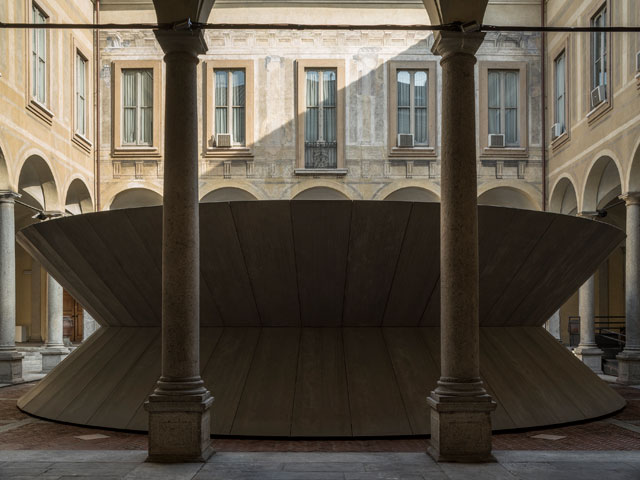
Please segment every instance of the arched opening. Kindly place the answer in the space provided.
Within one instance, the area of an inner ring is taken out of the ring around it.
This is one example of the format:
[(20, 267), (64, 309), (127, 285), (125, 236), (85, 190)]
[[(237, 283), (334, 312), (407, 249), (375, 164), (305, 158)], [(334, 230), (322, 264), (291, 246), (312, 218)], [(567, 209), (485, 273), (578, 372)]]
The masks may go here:
[(416, 187), (404, 187), (406, 188), (401, 188), (389, 194), (384, 200), (387, 201), (399, 201), (422, 202), (439, 202), (440, 200), (437, 194), (424, 188)]
[(593, 165), (588, 174), (583, 193), (582, 212), (594, 212), (597, 210), (604, 209), (622, 193), (621, 186), (622, 185), (620, 173), (616, 164), (610, 156), (601, 156)]
[(573, 184), (568, 178), (562, 178), (555, 187), (550, 199), (549, 206), (550, 211), (557, 213), (561, 213), (571, 215), (577, 215), (577, 194)]
[[(20, 201), (36, 209), (45, 210), (53, 210), (58, 207), (59, 203), (56, 183), (52, 172), (45, 160), (35, 155), (28, 158), (21, 168), (18, 185), (18, 190), (21, 196)], [(19, 204), (16, 207), (16, 229), (21, 228), (33, 222), (31, 220), (34, 210)]]
[(162, 205), (163, 200), (161, 195), (151, 190), (144, 188), (131, 188), (123, 191), (115, 195), (109, 208), (110, 210), (114, 210), (127, 208), (142, 207), (157, 206)]
[(632, 159), (630, 172), (629, 177), (629, 185), (628, 192), (640, 192), (640, 144), (639, 144)]
[(92, 201), (89, 190), (83, 181), (79, 179), (75, 179), (71, 183), (67, 192), (65, 202), (65, 212), (75, 215), (91, 212), (94, 210)]
[(202, 198), (199, 202), (206, 203), (240, 201), (254, 201), (258, 199), (255, 196), (247, 191), (239, 188), (231, 187), (222, 187), (224, 188), (217, 189), (209, 193)]
[(538, 210), (537, 205), (531, 199), (528, 194), (516, 188), (503, 186), (493, 188), (481, 194), (478, 198), (478, 204), (483, 205), (488, 205), (509, 207), (532, 210)]
[(296, 200), (350, 200), (345, 195), (337, 190), (327, 187), (312, 187), (297, 194), (293, 199)]

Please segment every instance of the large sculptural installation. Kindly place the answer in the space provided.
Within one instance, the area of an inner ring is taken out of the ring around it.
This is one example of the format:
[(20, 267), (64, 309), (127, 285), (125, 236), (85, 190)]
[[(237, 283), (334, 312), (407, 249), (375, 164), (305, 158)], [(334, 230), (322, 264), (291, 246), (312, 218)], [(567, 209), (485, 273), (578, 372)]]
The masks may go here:
[[(316, 437), (421, 435), (429, 433), (427, 397), (440, 375), (439, 205), (430, 203), (347, 201), (267, 201), (206, 204), (200, 206), (201, 264), (201, 371), (207, 387), (213, 394), (212, 432), (217, 435)], [(600, 222), (550, 213), (481, 206), (479, 210), (481, 376), (498, 407), (491, 417), (494, 431), (557, 424), (602, 416), (624, 407), (624, 401), (541, 327), (545, 321), (568, 299), (624, 238), (624, 232)], [(142, 406), (160, 375), (161, 237), (162, 207), (152, 207), (95, 213), (49, 221), (23, 229), (17, 239), (89, 311), (102, 327), (17, 403), (22, 410), (41, 417), (73, 423), (131, 430), (147, 430), (147, 415)]]

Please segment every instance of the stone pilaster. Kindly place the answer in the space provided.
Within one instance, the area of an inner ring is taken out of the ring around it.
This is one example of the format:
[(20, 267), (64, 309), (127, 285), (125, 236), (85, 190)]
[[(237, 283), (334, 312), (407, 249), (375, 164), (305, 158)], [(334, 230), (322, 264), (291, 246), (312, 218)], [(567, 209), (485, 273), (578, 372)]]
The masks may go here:
[(625, 349), (617, 356), (618, 364), (618, 377), (617, 382), (623, 384), (640, 384), (640, 193), (629, 193), (620, 197), (626, 202), (626, 231), (627, 235), (626, 246), (626, 293), (626, 340)]
[(491, 424), (490, 413), (497, 407), (483, 387), (479, 372), (479, 285), (477, 199), (477, 183), (475, 117), (475, 87), (474, 76), (475, 54), (485, 35), (448, 32), (437, 32), (432, 52), (442, 56), (441, 63), (443, 74), (442, 101), (441, 233), (441, 377), (436, 388), (427, 400), (431, 408), (431, 446), (428, 452), (438, 461), (481, 462), (494, 460), (491, 454)]
[(197, 71), (198, 55), (206, 52), (207, 48), (202, 32), (156, 31), (157, 39), (165, 53), (166, 84), (163, 223), (162, 268), (162, 373), (155, 390), (145, 405), (149, 415), (149, 461), (170, 462), (204, 461), (213, 453), (210, 438), (210, 408), (214, 400), (200, 377), (199, 356), (199, 221), (198, 186), (198, 136)]
[(15, 256), (15, 230), (14, 201), (19, 195), (13, 192), (0, 191), (0, 383), (14, 383), (22, 380), (22, 361), (23, 355), (17, 352), (15, 344), (16, 312)]
[(57, 281), (49, 274), (47, 276), (47, 339), (44, 348), (41, 352), (42, 358), (42, 372), (50, 372), (70, 352), (63, 344), (63, 289)]
[(580, 342), (574, 353), (578, 358), (596, 373), (602, 374), (602, 356), (603, 352), (598, 347), (595, 340), (595, 278), (593, 275), (579, 288), (579, 305), (580, 327)]

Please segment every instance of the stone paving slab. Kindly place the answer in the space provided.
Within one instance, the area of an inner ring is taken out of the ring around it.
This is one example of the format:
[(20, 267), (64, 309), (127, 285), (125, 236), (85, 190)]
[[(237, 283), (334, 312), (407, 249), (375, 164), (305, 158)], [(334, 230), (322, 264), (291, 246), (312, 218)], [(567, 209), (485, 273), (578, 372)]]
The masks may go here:
[(407, 453), (322, 453), (248, 452), (215, 454), (206, 464), (159, 464), (145, 463), (146, 454), (142, 452), (100, 451), (53, 452), (49, 451), (0, 451), (0, 479), (12, 480), (38, 478), (48, 480), (78, 479), (113, 480), (355, 480), (514, 480), (557, 480), (601, 480), (605, 479), (628, 480), (640, 480), (640, 455), (636, 452), (599, 451), (594, 452), (576, 451), (563, 452), (543, 451), (494, 451), (498, 462), (486, 464), (438, 464), (425, 454)]

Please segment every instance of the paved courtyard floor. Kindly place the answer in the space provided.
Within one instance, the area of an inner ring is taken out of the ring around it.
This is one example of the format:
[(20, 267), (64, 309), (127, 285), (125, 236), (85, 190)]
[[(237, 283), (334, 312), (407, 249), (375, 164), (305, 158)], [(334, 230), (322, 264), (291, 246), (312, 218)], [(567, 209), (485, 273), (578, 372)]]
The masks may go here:
[(318, 440), (314, 441), (251, 439), (213, 439), (213, 446), (217, 453), (205, 464), (162, 465), (146, 463), (147, 434), (114, 431), (61, 424), (31, 417), (17, 409), (16, 400), (33, 387), (35, 382), (0, 388), (0, 479), (139, 479), (315, 480), (342, 480), (507, 479), (557, 479), (604, 480), (625, 479), (640, 480), (640, 388), (612, 385), (629, 403), (623, 411), (604, 419), (573, 425), (520, 432), (494, 434), (493, 443), (498, 463), (482, 465), (436, 464), (424, 453), (429, 441), (425, 438), (380, 439), (368, 440)]

